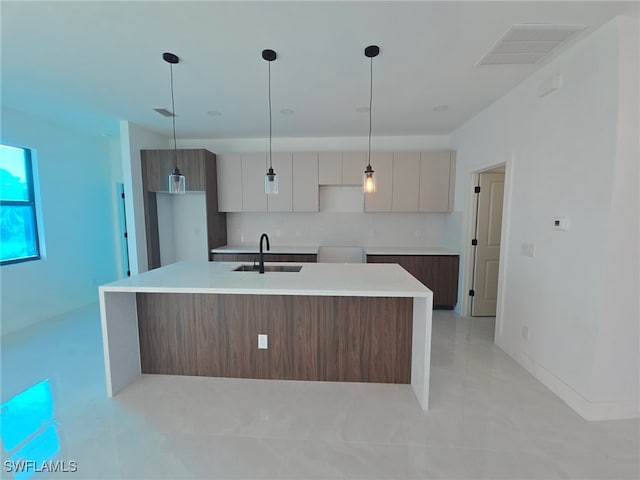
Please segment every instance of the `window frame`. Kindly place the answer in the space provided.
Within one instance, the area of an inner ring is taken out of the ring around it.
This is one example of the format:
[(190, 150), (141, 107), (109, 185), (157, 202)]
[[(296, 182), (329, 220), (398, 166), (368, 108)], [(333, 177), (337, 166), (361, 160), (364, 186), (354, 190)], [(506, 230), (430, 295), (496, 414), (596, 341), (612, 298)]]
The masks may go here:
[(28, 200), (3, 200), (0, 192), (0, 207), (9, 206), (13, 206), (30, 207), (33, 213), (33, 218), (35, 238), (35, 246), (37, 251), (36, 255), (14, 259), (0, 260), (0, 266), (26, 262), (41, 259), (40, 238), (35, 195), (32, 155), (32, 149), (19, 146), (4, 144), (0, 145), (12, 148), (17, 148), (24, 151), (25, 171), (27, 182)]

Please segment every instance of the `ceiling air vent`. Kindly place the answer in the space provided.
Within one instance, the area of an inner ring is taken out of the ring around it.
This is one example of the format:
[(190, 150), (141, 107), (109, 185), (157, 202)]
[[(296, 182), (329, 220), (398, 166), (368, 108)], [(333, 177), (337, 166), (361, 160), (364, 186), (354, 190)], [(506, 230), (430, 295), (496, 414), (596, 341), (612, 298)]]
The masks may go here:
[(174, 114), (166, 109), (162, 108), (155, 108), (154, 111), (166, 117), (173, 117), (174, 115)]
[(530, 65), (538, 62), (577, 33), (583, 30), (584, 26), (557, 25), (543, 24), (521, 24), (511, 26), (509, 29), (480, 61), (478, 65)]

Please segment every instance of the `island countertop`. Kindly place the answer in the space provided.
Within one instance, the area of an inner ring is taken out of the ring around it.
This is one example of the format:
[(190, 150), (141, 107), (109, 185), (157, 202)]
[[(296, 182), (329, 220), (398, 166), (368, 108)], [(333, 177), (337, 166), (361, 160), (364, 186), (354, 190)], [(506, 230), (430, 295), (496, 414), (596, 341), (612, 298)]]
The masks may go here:
[(112, 283), (99, 287), (102, 292), (180, 293), (248, 294), (263, 295), (367, 296), (372, 297), (427, 297), (431, 295), (431, 291), (397, 264), (366, 264), (274, 263), (266, 262), (265, 265), (302, 265), (300, 272), (268, 272), (261, 274), (254, 272), (238, 272), (232, 271), (243, 262), (179, 262)]

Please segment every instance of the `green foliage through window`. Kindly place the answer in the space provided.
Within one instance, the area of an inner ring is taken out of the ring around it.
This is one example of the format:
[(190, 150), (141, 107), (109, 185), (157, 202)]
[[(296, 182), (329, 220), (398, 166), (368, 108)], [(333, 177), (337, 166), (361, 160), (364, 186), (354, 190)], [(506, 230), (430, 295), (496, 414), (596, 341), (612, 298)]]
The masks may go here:
[(0, 258), (1, 264), (15, 263), (40, 258), (33, 180), (31, 153), (29, 149), (0, 145)]

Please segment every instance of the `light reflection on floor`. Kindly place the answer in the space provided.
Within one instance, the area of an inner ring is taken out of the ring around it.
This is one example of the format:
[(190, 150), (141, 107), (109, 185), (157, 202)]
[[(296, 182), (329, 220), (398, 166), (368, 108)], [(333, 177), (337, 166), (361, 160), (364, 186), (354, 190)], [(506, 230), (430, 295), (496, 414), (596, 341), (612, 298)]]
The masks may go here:
[[(14, 467), (13, 475), (15, 480), (25, 480), (38, 470), (42, 470), (43, 464), (47, 461), (55, 459), (60, 450), (60, 442), (54, 412), (53, 398), (51, 392), (51, 385), (48, 378), (20, 393), (1, 405), (1, 436), (4, 455)], [(20, 469), (18, 465), (24, 465), (25, 469)], [(31, 466), (28, 462), (34, 462)]]

